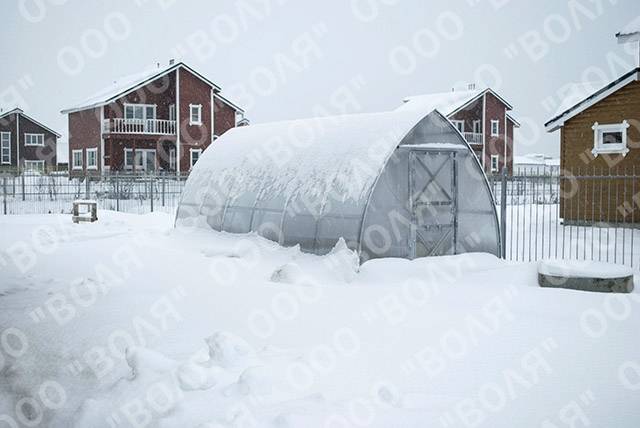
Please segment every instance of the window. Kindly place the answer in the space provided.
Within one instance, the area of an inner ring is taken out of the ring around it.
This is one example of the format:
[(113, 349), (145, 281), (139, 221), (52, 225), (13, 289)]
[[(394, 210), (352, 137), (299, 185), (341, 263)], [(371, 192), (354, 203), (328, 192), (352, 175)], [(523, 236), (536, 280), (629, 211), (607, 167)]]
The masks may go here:
[(141, 120), (151, 120), (156, 118), (156, 106), (147, 104), (125, 104), (125, 119), (130, 121)]
[(176, 120), (176, 108), (175, 104), (171, 104), (169, 107), (169, 120), (174, 121)]
[(202, 105), (196, 105), (190, 104), (190, 120), (189, 124), (192, 125), (201, 125), (202, 123), (201, 112), (202, 114)]
[(83, 167), (83, 151), (81, 150), (73, 150), (72, 153), (72, 169), (82, 169)]
[(499, 155), (491, 155), (491, 171), (492, 173), (496, 173), (499, 172)]
[(594, 146), (592, 153), (596, 156), (599, 154), (619, 154), (626, 155), (629, 151), (627, 144), (627, 132), (629, 125), (626, 120), (619, 124), (613, 124), (601, 125), (596, 122), (592, 128), (594, 131)]
[(24, 163), (24, 167), (25, 171), (31, 171), (44, 172), (44, 160), (25, 160)]
[(0, 154), (2, 164), (11, 164), (11, 132), (2, 132), (0, 135)]
[(202, 149), (190, 149), (190, 164), (192, 168), (195, 165), (199, 158), (202, 152)]
[(459, 131), (460, 133), (464, 133), (464, 127), (465, 129), (464, 122), (465, 121), (459, 120), (454, 120), (450, 121), (454, 124)]
[(44, 134), (36, 134), (26, 133), (24, 134), (25, 140), (25, 146), (44, 146)]
[(125, 169), (129, 170), (133, 169), (134, 165), (136, 171), (155, 171), (156, 167), (156, 151), (153, 149), (136, 149), (134, 154), (133, 149), (125, 149)]
[(133, 164), (133, 150), (131, 149), (125, 149), (125, 153), (124, 160), (125, 169), (131, 169)]
[(473, 132), (477, 134), (482, 134), (482, 121), (480, 120), (474, 120), (473, 123)]
[(491, 136), (499, 136), (500, 134), (500, 124), (499, 120), (491, 120)]
[(172, 148), (169, 151), (169, 166), (170, 170), (175, 170), (176, 168), (176, 150)]
[(97, 170), (97, 148), (92, 148), (94, 149), (88, 149), (86, 150), (87, 160), (87, 169)]

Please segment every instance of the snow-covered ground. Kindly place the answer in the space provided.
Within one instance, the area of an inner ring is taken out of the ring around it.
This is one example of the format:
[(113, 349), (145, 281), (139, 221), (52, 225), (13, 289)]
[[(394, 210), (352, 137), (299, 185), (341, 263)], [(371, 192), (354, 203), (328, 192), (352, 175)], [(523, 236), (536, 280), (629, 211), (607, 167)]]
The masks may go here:
[(352, 253), (340, 245), (327, 257), (310, 256), (252, 236), (239, 236), (198, 229), (173, 229), (169, 214), (138, 215), (101, 211), (98, 223), (73, 225), (68, 215), (0, 216), (0, 426), (105, 427), (393, 427), (637, 427), (640, 423), (640, 294), (608, 295), (536, 287), (536, 264), (507, 262), (481, 254), (410, 261), (391, 259), (370, 261), (358, 268)]

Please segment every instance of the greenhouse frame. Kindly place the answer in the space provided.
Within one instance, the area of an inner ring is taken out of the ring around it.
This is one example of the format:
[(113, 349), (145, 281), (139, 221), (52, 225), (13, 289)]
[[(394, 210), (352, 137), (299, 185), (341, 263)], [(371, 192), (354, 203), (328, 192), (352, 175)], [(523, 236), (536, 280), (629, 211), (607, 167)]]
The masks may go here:
[(298, 245), (302, 251), (320, 255), (328, 254), (342, 237), (348, 247), (358, 252), (361, 261), (383, 257), (414, 258), (475, 252), (484, 252), (500, 255), (500, 232), (493, 196), (478, 160), (461, 134), (438, 110), (427, 113), (400, 111), (327, 117), (252, 125), (229, 130), (205, 151), (191, 172), (176, 214), (176, 225), (203, 227), (234, 233), (255, 233), (286, 246)]

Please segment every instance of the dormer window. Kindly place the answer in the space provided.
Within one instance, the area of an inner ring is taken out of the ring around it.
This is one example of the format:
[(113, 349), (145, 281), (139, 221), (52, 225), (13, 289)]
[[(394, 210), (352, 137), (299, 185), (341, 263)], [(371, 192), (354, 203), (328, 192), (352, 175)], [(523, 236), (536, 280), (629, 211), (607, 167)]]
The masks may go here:
[(594, 131), (594, 147), (592, 152), (595, 157), (599, 154), (622, 154), (624, 157), (629, 151), (627, 144), (627, 133), (629, 126), (628, 122), (626, 120), (619, 124), (606, 124), (602, 125), (596, 122), (592, 128)]

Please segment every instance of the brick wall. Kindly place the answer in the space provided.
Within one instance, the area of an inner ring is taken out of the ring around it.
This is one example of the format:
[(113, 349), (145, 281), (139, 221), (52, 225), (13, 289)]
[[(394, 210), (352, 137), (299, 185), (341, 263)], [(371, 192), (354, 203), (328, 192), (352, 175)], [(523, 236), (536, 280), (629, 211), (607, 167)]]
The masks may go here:
[[(68, 117), (69, 129), (69, 168), (70, 174), (79, 173), (84, 174), (86, 171), (86, 148), (98, 148), (98, 168), (100, 168), (100, 156), (103, 156), (100, 152), (101, 139), (100, 126), (101, 110), (100, 107), (76, 112), (70, 113)], [(73, 150), (82, 150), (83, 154), (83, 168), (79, 170), (73, 170)]]

